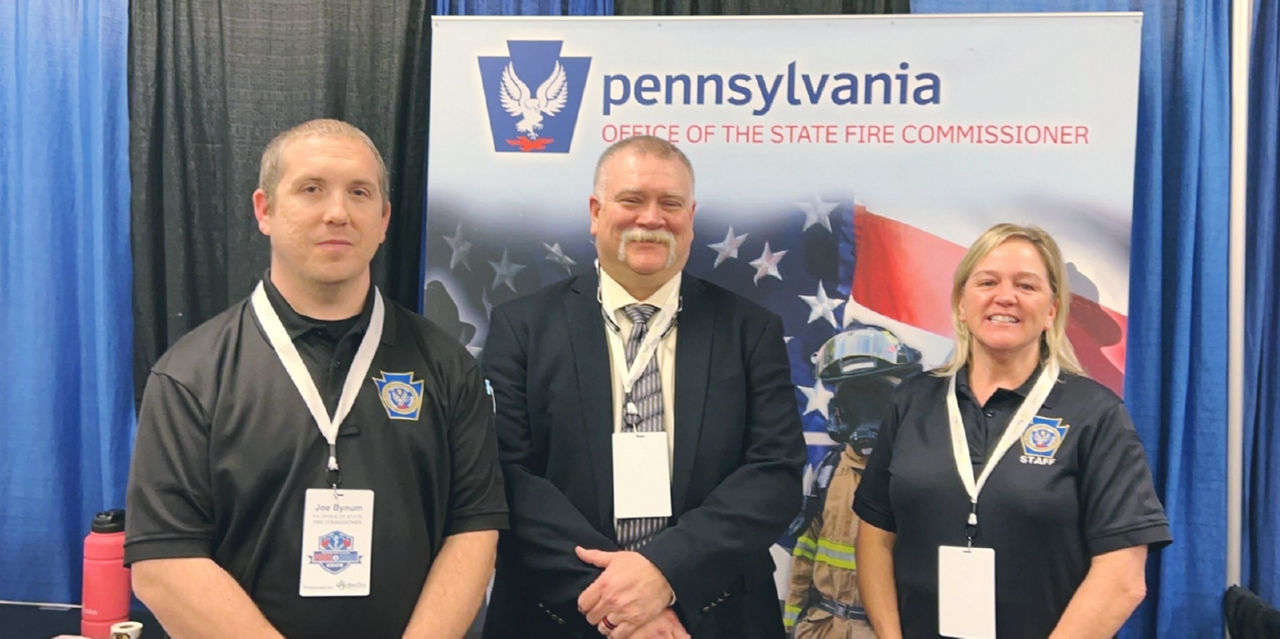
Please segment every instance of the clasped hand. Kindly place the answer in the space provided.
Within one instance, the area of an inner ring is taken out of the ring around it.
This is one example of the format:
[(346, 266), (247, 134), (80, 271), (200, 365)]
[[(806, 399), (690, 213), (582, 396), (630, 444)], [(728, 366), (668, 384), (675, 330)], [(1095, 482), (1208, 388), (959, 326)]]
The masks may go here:
[(664, 575), (643, 555), (630, 551), (612, 552), (575, 547), (575, 552), (581, 561), (603, 569), (602, 574), (585, 589), (578, 598), (578, 607), (589, 623), (600, 629), (603, 634), (620, 639), (649, 636), (683, 638), (688, 636), (675, 614), (668, 607), (672, 597), (672, 590)]

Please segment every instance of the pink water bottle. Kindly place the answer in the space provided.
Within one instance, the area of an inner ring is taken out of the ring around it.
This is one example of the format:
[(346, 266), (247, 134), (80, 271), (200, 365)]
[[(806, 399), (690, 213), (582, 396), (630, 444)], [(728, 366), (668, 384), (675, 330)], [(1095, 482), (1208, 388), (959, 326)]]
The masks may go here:
[(92, 521), (91, 531), (85, 538), (84, 549), (81, 634), (92, 639), (109, 639), (112, 624), (128, 621), (131, 601), (131, 579), (129, 569), (124, 566), (124, 510), (115, 509), (98, 513)]

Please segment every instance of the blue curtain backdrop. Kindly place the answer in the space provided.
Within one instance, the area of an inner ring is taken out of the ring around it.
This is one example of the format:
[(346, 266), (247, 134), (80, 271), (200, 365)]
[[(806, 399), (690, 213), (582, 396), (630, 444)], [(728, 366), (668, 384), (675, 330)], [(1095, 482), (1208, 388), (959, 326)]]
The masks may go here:
[(1276, 328), (1280, 323), (1280, 262), (1275, 249), (1280, 242), (1279, 224), (1280, 144), (1280, 4), (1272, 0), (1258, 0), (1255, 5), (1254, 28), (1251, 52), (1249, 135), (1247, 284), (1245, 346), (1245, 495), (1243, 584), (1274, 605), (1280, 606), (1280, 427), (1280, 343)]
[(127, 0), (0, 0), (0, 255), (0, 360), (8, 371), (0, 388), (0, 481), (0, 526), (5, 546), (4, 579), (0, 579), (0, 600), (79, 602), (82, 541), (93, 513), (106, 507), (122, 507), (132, 432), (129, 207), (126, 92)]
[(1144, 13), (1132, 236), (1129, 336), (1126, 372), (1126, 402), (1145, 445), (1159, 491), (1172, 525), (1175, 542), (1148, 561), (1148, 597), (1121, 634), (1127, 637), (1221, 637), (1220, 603), (1225, 577), (1225, 476), (1229, 140), (1229, 0), (1035, 1), (1000, 1), (912, 0), (912, 12), (1140, 11)]

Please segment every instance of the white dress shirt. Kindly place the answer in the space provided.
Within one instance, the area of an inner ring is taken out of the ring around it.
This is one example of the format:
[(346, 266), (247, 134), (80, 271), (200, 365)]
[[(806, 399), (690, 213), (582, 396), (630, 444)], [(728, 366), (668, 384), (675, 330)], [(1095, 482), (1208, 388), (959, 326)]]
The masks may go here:
[[(625, 353), (626, 342), (630, 336), (633, 324), (623, 309), (632, 303), (649, 303), (659, 308), (670, 307), (674, 313), (679, 305), (679, 288), (683, 274), (679, 272), (646, 300), (638, 300), (600, 268), (600, 299), (604, 310), (616, 323), (618, 331), (606, 321), (605, 329), (610, 358), (612, 397), (613, 432), (622, 432), (623, 403), (624, 399), (623, 378), (625, 371), (614, 370), (614, 362), (620, 360), (625, 361), (625, 357), (618, 357), (618, 353)], [(669, 464), (673, 464), (674, 439), (675, 357), (678, 328), (673, 325), (660, 342), (655, 354), (659, 370), (663, 399), (663, 423), (667, 438), (668, 458)]]

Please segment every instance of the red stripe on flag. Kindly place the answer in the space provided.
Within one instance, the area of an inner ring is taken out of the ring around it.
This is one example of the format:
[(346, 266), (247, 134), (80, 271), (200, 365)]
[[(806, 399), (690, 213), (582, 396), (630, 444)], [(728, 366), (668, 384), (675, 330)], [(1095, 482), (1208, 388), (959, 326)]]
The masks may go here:
[(965, 248), (910, 225), (868, 212), (863, 205), (857, 205), (854, 214), (855, 268), (851, 291), (854, 300), (875, 312), (939, 335), (949, 336), (953, 334), (950, 316), (949, 301), (952, 276), (956, 266), (964, 255)]
[(1068, 320), (1067, 335), (1082, 366), (1091, 377), (1109, 388), (1118, 395), (1123, 395), (1124, 360), (1127, 320), (1125, 316), (1078, 295), (1073, 295)]

